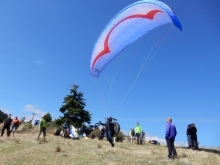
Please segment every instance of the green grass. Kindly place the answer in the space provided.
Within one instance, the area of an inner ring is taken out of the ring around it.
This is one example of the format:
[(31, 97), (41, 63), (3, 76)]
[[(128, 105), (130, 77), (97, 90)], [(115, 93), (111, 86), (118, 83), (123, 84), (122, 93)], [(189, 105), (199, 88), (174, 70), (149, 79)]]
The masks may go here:
[(131, 144), (125, 141), (122, 143), (115, 143), (114, 149), (106, 140), (102, 141), (95, 139), (88, 139), (76, 140), (66, 139), (49, 134), (47, 135), (46, 140), (42, 140), (42, 134), (39, 141), (36, 140), (38, 133), (25, 133), (21, 134), (15, 133), (14, 137), (8, 137), (4, 136), (0, 138), (0, 164), (9, 165), (17, 164), (18, 165), (64, 165), (62, 164), (71, 165), (123, 165), (167, 165), (165, 164), (174, 165), (220, 165), (220, 150), (214, 149), (203, 149), (200, 151), (194, 151), (189, 149), (178, 147), (176, 148), (178, 153), (179, 159), (174, 160), (170, 161), (166, 161), (165, 158), (167, 155), (167, 147), (162, 145), (157, 146), (148, 144), (142, 145)]

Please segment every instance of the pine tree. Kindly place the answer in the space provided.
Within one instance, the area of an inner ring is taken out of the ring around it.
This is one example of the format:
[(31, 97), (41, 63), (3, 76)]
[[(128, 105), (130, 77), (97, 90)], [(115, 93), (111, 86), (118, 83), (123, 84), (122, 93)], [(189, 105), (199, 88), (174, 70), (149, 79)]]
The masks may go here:
[(46, 123), (47, 122), (51, 122), (52, 118), (50, 113), (47, 113), (45, 116)]
[(0, 111), (0, 122), (1, 124), (8, 115), (1, 110)]
[(90, 124), (91, 120), (91, 115), (88, 111), (84, 109), (86, 105), (85, 100), (83, 97), (83, 93), (79, 92), (78, 91), (79, 86), (78, 86), (75, 84), (74, 84), (72, 89), (70, 89), (70, 94), (65, 97), (63, 103), (62, 107), (60, 108), (60, 112), (63, 113), (64, 116), (59, 118), (60, 119), (56, 120), (57, 125), (61, 125), (66, 121), (67, 121), (76, 128), (79, 128), (82, 124), (86, 122), (86, 123)]

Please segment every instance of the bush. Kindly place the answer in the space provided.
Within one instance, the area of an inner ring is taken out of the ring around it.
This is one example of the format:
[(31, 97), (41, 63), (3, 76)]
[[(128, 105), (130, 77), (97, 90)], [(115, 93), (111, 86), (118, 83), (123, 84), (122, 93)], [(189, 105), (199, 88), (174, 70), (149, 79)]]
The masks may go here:
[(96, 129), (92, 131), (91, 134), (95, 136), (95, 138), (98, 138), (100, 135), (101, 131), (98, 129)]
[(124, 140), (125, 136), (122, 131), (120, 131), (117, 136), (119, 138), (123, 140)]
[(33, 128), (33, 127), (31, 123), (24, 123), (24, 126), (21, 128), (22, 129), (16, 132), (19, 133), (30, 132)]
[(56, 122), (54, 121), (49, 121), (51, 122), (47, 122), (47, 124), (46, 128), (48, 133), (50, 133), (54, 134), (58, 128), (59, 130), (62, 129), (62, 126), (57, 126)]

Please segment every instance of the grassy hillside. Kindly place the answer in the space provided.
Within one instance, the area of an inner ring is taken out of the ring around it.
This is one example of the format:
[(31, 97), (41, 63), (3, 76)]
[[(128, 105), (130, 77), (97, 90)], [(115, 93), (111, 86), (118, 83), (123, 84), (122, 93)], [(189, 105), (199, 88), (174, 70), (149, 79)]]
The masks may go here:
[(220, 165), (220, 150), (212, 149), (202, 149), (199, 151), (194, 151), (189, 149), (178, 147), (177, 150), (179, 158), (171, 161), (166, 161), (165, 158), (167, 155), (167, 147), (161, 145), (157, 146), (148, 144), (142, 145), (131, 144), (125, 141), (122, 143), (116, 143), (113, 149), (106, 140), (102, 141), (95, 139), (88, 139), (76, 140), (66, 139), (55, 136), (49, 132), (44, 142), (42, 138), (38, 141), (36, 140), (38, 134), (36, 130), (29, 133), (18, 133), (13, 137), (7, 138), (5, 133), (3, 137), (0, 137), (0, 164), (8, 165), (12, 164), (23, 165), (64, 165), (104, 165), (102, 164), (111, 165), (167, 165), (165, 164), (174, 165)]

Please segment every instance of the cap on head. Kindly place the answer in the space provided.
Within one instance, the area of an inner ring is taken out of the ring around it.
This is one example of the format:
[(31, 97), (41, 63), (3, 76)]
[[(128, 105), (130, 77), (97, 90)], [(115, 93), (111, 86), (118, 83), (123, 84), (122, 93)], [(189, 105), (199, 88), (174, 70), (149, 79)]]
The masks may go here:
[(42, 118), (46, 116), (44, 115), (42, 115)]
[(170, 121), (172, 121), (172, 119), (173, 118), (169, 117), (165, 120)]

